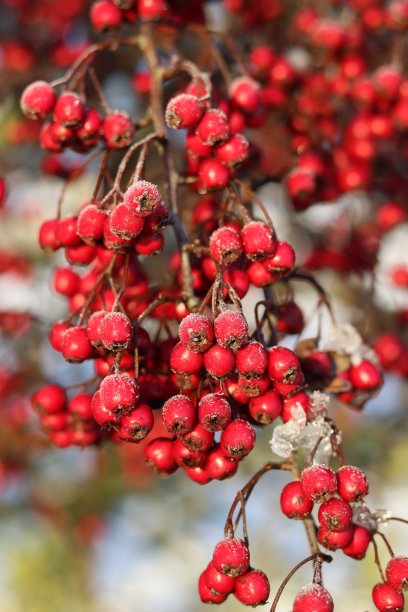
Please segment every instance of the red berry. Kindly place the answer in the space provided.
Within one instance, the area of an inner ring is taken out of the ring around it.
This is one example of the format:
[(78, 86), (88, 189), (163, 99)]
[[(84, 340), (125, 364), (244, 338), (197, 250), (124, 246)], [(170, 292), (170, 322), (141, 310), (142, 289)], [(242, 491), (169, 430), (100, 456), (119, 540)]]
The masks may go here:
[(215, 155), (220, 162), (229, 166), (234, 166), (243, 162), (248, 157), (249, 147), (249, 141), (241, 134), (233, 134), (225, 141), (215, 147)]
[(215, 109), (211, 109), (206, 111), (196, 129), (196, 133), (205, 145), (212, 146), (227, 139), (229, 135), (230, 131), (226, 115), (221, 110)]
[(57, 351), (60, 352), (62, 351), (62, 344), (63, 338), (65, 331), (71, 327), (71, 324), (64, 321), (59, 321), (54, 324), (51, 329), (49, 333), (49, 338), (51, 346)]
[(366, 529), (358, 525), (353, 525), (353, 534), (351, 542), (346, 547), (342, 547), (343, 552), (347, 555), (355, 559), (359, 560), (365, 557), (366, 552), (369, 545), (372, 540), (372, 534)]
[(332, 597), (328, 591), (318, 584), (312, 583), (302, 588), (296, 595), (293, 605), (293, 612), (333, 612), (334, 608)]
[(204, 452), (210, 449), (213, 444), (214, 440), (214, 434), (203, 427), (202, 423), (198, 423), (188, 432), (184, 434), (180, 438), (185, 446), (190, 450), (195, 452), (200, 451)]
[(228, 227), (222, 227), (212, 233), (209, 244), (211, 257), (218, 263), (226, 265), (230, 264), (239, 258), (243, 251), (243, 247), (241, 239), (238, 233), (234, 230)]
[(179, 438), (173, 442), (173, 456), (175, 460), (179, 467), (186, 468), (190, 468), (201, 467), (204, 465), (206, 458), (206, 453), (197, 451), (192, 451), (187, 448)]
[(256, 439), (255, 429), (248, 422), (241, 419), (235, 419), (228, 424), (222, 433), (220, 441), (220, 448), (227, 458), (238, 461), (251, 452), (254, 447)]
[(203, 396), (198, 405), (198, 418), (203, 427), (210, 432), (215, 432), (224, 429), (231, 420), (232, 414), (231, 407), (227, 399), (218, 394), (212, 393)]
[(89, 204), (80, 211), (77, 221), (77, 233), (83, 241), (89, 244), (95, 244), (103, 238), (103, 227), (107, 216), (105, 212), (93, 204)]
[(267, 257), (271, 257), (275, 252), (277, 245), (276, 238), (274, 232), (270, 226), (260, 221), (253, 221), (244, 225), (241, 231), (241, 237), (245, 253), (248, 258), (253, 261)]
[(281, 509), (284, 514), (290, 518), (295, 519), (303, 519), (310, 515), (313, 508), (313, 502), (307, 498), (299, 481), (294, 481), (285, 485), (281, 492), (280, 501)]
[(99, 140), (101, 134), (102, 120), (100, 114), (96, 110), (91, 108), (86, 112), (84, 121), (80, 127), (76, 131), (76, 135), (84, 145), (89, 146), (96, 144)]
[(100, 326), (102, 321), (107, 313), (104, 311), (98, 311), (93, 313), (90, 317), (88, 321), (87, 328), (87, 334), (90, 341), (93, 346), (98, 347), (102, 346), (102, 343), (100, 331)]
[(296, 258), (295, 253), (293, 248), (288, 242), (278, 241), (277, 243), (275, 252), (273, 256), (268, 258), (263, 262), (266, 269), (271, 273), (278, 275), (278, 277), (282, 277), (288, 275), (294, 267)]
[(269, 357), (268, 372), (272, 380), (283, 383), (291, 383), (295, 382), (297, 375), (301, 370), (301, 366), (297, 355), (291, 350), (285, 347), (275, 346), (269, 350)]
[(51, 252), (58, 250), (61, 246), (58, 238), (57, 233), (59, 222), (57, 219), (52, 219), (44, 221), (42, 224), (39, 231), (39, 243), (41, 248), (46, 251)]
[(217, 543), (214, 550), (213, 557), (213, 562), (215, 569), (221, 573), (231, 577), (236, 577), (245, 573), (249, 566), (249, 551), (244, 541), (238, 538), (227, 538)]
[(185, 473), (190, 479), (198, 484), (203, 485), (208, 484), (212, 480), (207, 471), (206, 467), (197, 466), (199, 467), (188, 468), (184, 468)]
[(333, 498), (321, 504), (318, 514), (318, 519), (322, 527), (323, 526), (334, 532), (339, 532), (344, 530), (351, 525), (352, 517), (352, 508), (348, 502), (338, 498)]
[(294, 394), (287, 398), (285, 398), (283, 402), (282, 417), (283, 422), (287, 422), (293, 419), (298, 414), (300, 409), (302, 409), (308, 419), (310, 417), (311, 399), (309, 395), (305, 391), (301, 391)]
[(238, 462), (232, 461), (224, 456), (223, 452), (217, 444), (209, 451), (205, 467), (208, 474), (212, 479), (223, 480), (230, 478), (236, 473), (238, 466)]
[(351, 366), (350, 371), (350, 379), (353, 385), (358, 389), (366, 391), (372, 391), (377, 389), (383, 384), (382, 375), (377, 366), (368, 360), (363, 360), (360, 364)]
[(67, 407), (69, 412), (79, 418), (83, 420), (88, 420), (92, 419), (92, 413), (91, 409), (92, 397), (89, 393), (81, 392), (71, 398), (69, 402)]
[(173, 349), (170, 356), (170, 367), (176, 374), (192, 374), (200, 371), (203, 364), (203, 357), (200, 353), (194, 352), (190, 350), (179, 342)]
[(200, 574), (198, 585), (198, 591), (200, 599), (204, 603), (217, 604), (221, 604), (226, 600), (227, 596), (216, 592), (211, 589), (207, 586), (205, 575), (207, 571), (205, 571)]
[(379, 583), (374, 586), (372, 593), (373, 603), (379, 612), (402, 612), (404, 609), (404, 596), (396, 591), (387, 581), (383, 583)]
[(85, 118), (85, 107), (81, 98), (76, 92), (63, 92), (57, 99), (55, 103), (53, 116), (55, 121), (65, 127), (71, 127), (75, 128), (82, 124)]
[(96, 30), (101, 31), (119, 27), (122, 21), (122, 11), (114, 5), (110, 0), (98, 0), (92, 4), (90, 11), (90, 20), (92, 25)]
[(181, 435), (190, 431), (194, 426), (196, 419), (196, 410), (194, 405), (188, 396), (179, 394), (168, 399), (163, 406), (162, 415), (163, 422), (167, 430), (171, 433), (175, 433)]
[(139, 388), (135, 380), (127, 375), (112, 374), (103, 379), (100, 386), (100, 395), (102, 406), (111, 412), (116, 413), (124, 413), (131, 412), (136, 406), (139, 396)]
[(79, 246), (83, 243), (77, 232), (77, 224), (78, 218), (75, 216), (70, 216), (59, 220), (57, 228), (56, 233), (57, 238), (60, 244), (65, 247), (74, 247)]
[(333, 497), (337, 490), (337, 478), (332, 469), (324, 465), (313, 465), (303, 470), (300, 477), (300, 482), (307, 498), (316, 503), (327, 501)]
[(86, 328), (74, 326), (67, 329), (62, 340), (62, 354), (64, 359), (72, 363), (79, 363), (85, 361), (93, 356), (93, 348), (89, 340)]
[(205, 352), (203, 356), (203, 361), (206, 371), (212, 376), (216, 378), (223, 378), (229, 375), (235, 369), (235, 354), (231, 349), (223, 347), (216, 343)]
[(344, 530), (335, 532), (331, 530), (324, 526), (320, 526), (317, 533), (317, 538), (319, 542), (326, 548), (330, 550), (334, 551), (338, 549), (343, 549), (347, 547), (351, 544), (353, 538), (354, 530), (354, 526), (351, 525)]
[(198, 173), (200, 184), (204, 192), (225, 188), (229, 183), (231, 174), (229, 169), (216, 158), (209, 158), (202, 161), (199, 166)]
[(199, 353), (206, 351), (213, 344), (214, 335), (212, 322), (204, 315), (197, 313), (191, 313), (182, 320), (179, 327), (179, 336), (181, 344), (186, 347), (191, 351)]
[(139, 441), (145, 438), (153, 428), (154, 422), (154, 418), (152, 410), (147, 404), (139, 404), (129, 413), (122, 416), (120, 422), (119, 437), (128, 440)]
[(127, 348), (133, 336), (133, 327), (128, 317), (124, 313), (118, 312), (111, 312), (109, 313), (105, 313), (105, 316), (101, 319), (98, 330), (102, 345), (108, 350), (113, 351), (121, 351)]
[(212, 560), (208, 565), (204, 573), (204, 579), (205, 583), (210, 590), (220, 594), (227, 595), (234, 591), (235, 586), (236, 582), (236, 578), (229, 576), (218, 571), (215, 567)]
[(126, 204), (120, 204), (113, 209), (110, 218), (110, 228), (113, 233), (126, 240), (132, 240), (139, 236), (143, 230), (145, 223), (145, 221), (143, 217), (133, 215), (125, 205)]
[(243, 314), (233, 310), (229, 309), (220, 313), (216, 318), (214, 322), (214, 332), (217, 343), (225, 348), (236, 350), (247, 343), (249, 338), (248, 331), (248, 324)]
[(45, 385), (40, 388), (32, 395), (31, 402), (34, 409), (42, 413), (53, 414), (63, 411), (65, 409), (66, 401), (66, 394), (64, 389), (60, 385), (52, 384)]
[(149, 466), (160, 476), (169, 476), (179, 468), (173, 457), (173, 443), (170, 438), (158, 437), (153, 440), (145, 447), (144, 452), (145, 459)]
[(163, 14), (166, 8), (165, 0), (138, 0), (137, 5), (137, 13), (141, 19), (146, 20), (155, 19), (159, 19)]
[(249, 412), (251, 416), (257, 423), (264, 424), (269, 424), (281, 415), (282, 409), (282, 402), (280, 396), (272, 389), (257, 397), (252, 397), (249, 403)]
[(131, 144), (135, 129), (132, 121), (128, 114), (124, 112), (115, 111), (107, 115), (103, 123), (102, 133), (107, 147), (113, 149), (119, 149), (127, 147)]
[(91, 407), (92, 415), (97, 424), (101, 427), (108, 430), (119, 423), (119, 416), (115, 414), (102, 405), (100, 391), (97, 391), (92, 398)]
[(74, 272), (71, 268), (63, 267), (61, 266), (54, 271), (53, 284), (54, 290), (58, 293), (70, 297), (76, 293), (77, 291), (80, 279), (79, 275)]
[(245, 76), (234, 79), (230, 86), (229, 95), (232, 103), (242, 111), (246, 113), (254, 113), (260, 104), (260, 97), (259, 92), (260, 88), (258, 83), (252, 79)]
[(56, 94), (54, 89), (48, 82), (38, 80), (32, 83), (25, 88), (22, 94), (20, 103), (23, 114), (30, 119), (42, 119), (53, 110), (56, 99)]
[(236, 367), (240, 375), (251, 378), (252, 377), (261, 377), (265, 372), (268, 365), (268, 352), (260, 342), (252, 341), (242, 348), (239, 349), (236, 354)]
[(251, 569), (236, 579), (234, 594), (237, 599), (245, 605), (252, 606), (257, 606), (266, 603), (270, 593), (270, 585), (267, 576), (260, 570)]
[(188, 94), (181, 94), (171, 99), (167, 105), (165, 113), (165, 119), (168, 127), (178, 129), (186, 129), (191, 128), (197, 125), (201, 118), (203, 113), (203, 105), (198, 97)]
[(387, 582), (397, 591), (401, 591), (408, 590), (408, 557), (396, 556), (391, 559), (388, 563), (385, 571)]
[(126, 207), (133, 215), (141, 217), (146, 217), (156, 212), (160, 208), (161, 197), (159, 192), (157, 186), (147, 181), (142, 180), (138, 180), (129, 187), (125, 192), (123, 202)]
[(349, 502), (356, 501), (368, 494), (369, 490), (369, 485), (366, 476), (363, 471), (356, 467), (352, 466), (342, 466), (337, 472), (338, 488), (338, 492), (342, 499)]

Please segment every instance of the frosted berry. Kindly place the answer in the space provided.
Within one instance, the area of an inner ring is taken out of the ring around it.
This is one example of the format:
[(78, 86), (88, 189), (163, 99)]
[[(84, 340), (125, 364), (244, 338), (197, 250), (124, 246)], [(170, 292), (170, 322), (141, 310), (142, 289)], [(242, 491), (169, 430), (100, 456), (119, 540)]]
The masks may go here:
[(110, 228), (112, 232), (122, 238), (129, 240), (134, 239), (142, 233), (145, 223), (144, 217), (133, 215), (128, 208), (124, 204), (120, 204), (112, 210), (110, 217)]
[(80, 211), (77, 221), (77, 233), (84, 242), (91, 244), (95, 244), (103, 238), (103, 229), (104, 223), (107, 217), (106, 213), (102, 210), (98, 209), (94, 204), (89, 204)]
[(86, 328), (74, 326), (66, 330), (62, 342), (62, 354), (65, 360), (74, 363), (80, 363), (93, 356), (93, 348), (89, 340), (87, 333)]
[(216, 318), (214, 322), (214, 332), (217, 343), (225, 348), (236, 350), (246, 344), (249, 338), (248, 331), (248, 324), (243, 314), (233, 310), (229, 309), (220, 313)]
[(132, 325), (128, 317), (124, 313), (118, 312), (108, 312), (102, 319), (99, 326), (99, 332), (101, 343), (107, 350), (114, 351), (121, 351), (127, 348), (133, 336), (133, 330)]
[(135, 380), (129, 376), (117, 374), (111, 374), (102, 380), (100, 387), (101, 404), (108, 410), (114, 413), (124, 413), (131, 412), (136, 406), (139, 395), (139, 388)]
[(321, 525), (334, 532), (344, 531), (348, 527), (351, 525), (352, 517), (352, 509), (349, 503), (340, 498), (333, 498), (321, 504), (318, 514), (318, 519)]
[(55, 91), (51, 85), (44, 81), (35, 81), (25, 88), (22, 94), (20, 103), (23, 114), (30, 119), (42, 119), (53, 110), (56, 99), (56, 95)]
[(185, 434), (192, 429), (195, 424), (196, 418), (196, 410), (194, 405), (188, 396), (179, 394), (168, 399), (163, 406), (162, 415), (163, 422), (167, 430), (171, 433), (175, 433), (179, 435)]
[(181, 94), (171, 99), (167, 105), (165, 115), (166, 124), (171, 128), (180, 129), (186, 129), (195, 127), (202, 117), (203, 111), (203, 105), (198, 97), (188, 94)]
[(159, 476), (169, 476), (179, 468), (173, 456), (173, 443), (170, 438), (162, 437), (158, 437), (148, 443), (144, 449), (144, 455), (147, 463)]
[(204, 353), (203, 358), (204, 367), (209, 374), (215, 378), (223, 378), (229, 375), (235, 369), (235, 354), (231, 349), (223, 347), (216, 343), (212, 346)]
[(200, 451), (204, 452), (208, 450), (212, 447), (214, 440), (214, 434), (203, 427), (201, 423), (197, 423), (190, 431), (181, 436), (180, 440), (181, 439), (183, 443), (189, 450), (194, 451)]
[(250, 557), (248, 548), (243, 540), (238, 538), (226, 538), (216, 544), (213, 555), (213, 562), (215, 569), (228, 576), (235, 577), (242, 575), (246, 572), (249, 566), (249, 561)]
[(289, 274), (295, 266), (296, 256), (293, 248), (289, 243), (282, 241), (278, 241), (277, 243), (275, 252), (273, 256), (268, 258), (263, 262), (265, 267), (270, 273), (274, 273), (278, 278), (283, 277)]
[(132, 121), (128, 114), (124, 112), (115, 111), (107, 115), (103, 123), (102, 130), (105, 142), (108, 148), (115, 149), (119, 149), (127, 147), (131, 144), (135, 129)]
[(92, 415), (97, 424), (101, 427), (105, 429), (110, 429), (116, 425), (117, 425), (119, 421), (119, 417), (115, 414), (102, 405), (100, 391), (96, 391), (92, 398), (91, 405), (91, 409)]
[(268, 599), (270, 592), (270, 585), (267, 576), (260, 570), (251, 569), (236, 579), (234, 594), (238, 601), (248, 606), (256, 606), (264, 604)]
[(220, 448), (228, 458), (238, 461), (251, 452), (254, 447), (256, 438), (255, 430), (248, 422), (241, 419), (235, 419), (228, 424), (222, 433), (220, 441)]
[(212, 146), (227, 139), (229, 135), (230, 131), (226, 115), (221, 110), (215, 109), (211, 109), (206, 111), (196, 129), (196, 133), (203, 143), (206, 145)]
[(232, 263), (240, 257), (243, 251), (243, 247), (241, 239), (238, 233), (234, 229), (227, 227), (222, 227), (212, 233), (209, 244), (211, 257), (218, 263), (227, 265)]
[(281, 493), (280, 502), (282, 512), (288, 517), (294, 519), (303, 519), (310, 515), (313, 508), (313, 502), (307, 498), (299, 481), (293, 481), (284, 486)]
[(387, 581), (395, 590), (399, 591), (403, 591), (408, 590), (408, 557), (396, 556), (391, 559), (387, 564), (385, 572)]
[(215, 432), (224, 429), (231, 420), (232, 412), (230, 404), (226, 398), (219, 394), (211, 393), (202, 397), (198, 405), (198, 418), (202, 426), (207, 430), (211, 432)]
[(293, 612), (333, 612), (334, 606), (332, 598), (329, 592), (323, 587), (317, 584), (312, 583), (302, 588), (297, 594), (293, 603)]
[(204, 315), (197, 313), (191, 313), (182, 320), (179, 327), (179, 334), (180, 342), (191, 351), (200, 353), (205, 351), (212, 345), (214, 337), (213, 326), (212, 322)]
[(379, 583), (374, 586), (372, 593), (373, 603), (379, 612), (402, 612), (404, 609), (404, 598), (403, 594), (396, 591), (387, 581), (383, 583)]
[(337, 478), (332, 469), (324, 465), (314, 465), (303, 470), (300, 477), (300, 481), (307, 498), (316, 503), (327, 501), (333, 497), (337, 490)]
[(349, 502), (356, 501), (367, 495), (369, 491), (369, 486), (367, 478), (363, 471), (356, 467), (352, 466), (342, 466), (337, 472), (338, 488), (338, 492), (342, 499)]
[(142, 217), (146, 217), (154, 213), (159, 208), (161, 199), (157, 186), (147, 181), (139, 180), (132, 184), (125, 192), (123, 202), (130, 212), (134, 215)]
[(55, 121), (65, 127), (77, 127), (82, 124), (85, 118), (85, 107), (81, 98), (76, 92), (63, 92), (57, 99), (55, 103), (53, 116)]
[(277, 245), (276, 238), (274, 232), (270, 226), (260, 221), (253, 221), (244, 225), (241, 231), (241, 238), (246, 256), (253, 261), (267, 257), (271, 257), (274, 253)]

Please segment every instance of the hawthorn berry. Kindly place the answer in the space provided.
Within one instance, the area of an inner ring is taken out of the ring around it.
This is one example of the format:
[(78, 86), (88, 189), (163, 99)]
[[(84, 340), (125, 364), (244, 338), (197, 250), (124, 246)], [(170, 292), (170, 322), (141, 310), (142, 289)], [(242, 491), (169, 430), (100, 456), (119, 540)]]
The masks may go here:
[(202, 397), (198, 405), (198, 420), (205, 429), (211, 432), (223, 430), (231, 420), (232, 416), (232, 410), (230, 404), (226, 398), (219, 394), (211, 393)]
[(215, 569), (221, 573), (231, 577), (237, 577), (242, 575), (248, 570), (250, 556), (249, 551), (244, 541), (238, 538), (226, 538), (215, 545), (212, 561)]
[(260, 570), (250, 569), (244, 574), (237, 577), (235, 583), (234, 595), (242, 604), (250, 606), (257, 606), (266, 603), (270, 593), (270, 585), (267, 576)]
[(220, 346), (234, 350), (236, 350), (246, 344), (249, 338), (248, 333), (248, 324), (243, 314), (239, 312), (229, 309), (227, 309), (219, 314), (214, 321), (214, 333), (216, 341)]
[(171, 433), (175, 433), (181, 435), (190, 431), (194, 426), (196, 418), (196, 410), (194, 405), (190, 398), (184, 395), (178, 394), (168, 399), (163, 406), (162, 415), (163, 422), (167, 430)]
[(313, 508), (313, 502), (307, 498), (299, 481), (293, 481), (284, 486), (281, 493), (280, 500), (281, 510), (288, 518), (297, 519), (303, 519), (310, 515)]
[(220, 444), (220, 448), (227, 458), (236, 461), (240, 460), (252, 451), (254, 447), (256, 438), (255, 430), (250, 423), (241, 419), (236, 419), (227, 424), (221, 435)]
[(190, 94), (181, 94), (171, 99), (167, 105), (165, 115), (166, 124), (171, 128), (180, 129), (187, 129), (195, 127), (200, 120), (204, 111), (202, 103), (199, 98)]
[(54, 88), (48, 83), (44, 81), (35, 81), (26, 87), (23, 92), (20, 101), (21, 108), (24, 115), (30, 119), (42, 119), (53, 110), (56, 100), (56, 94)]
[(147, 217), (155, 212), (159, 209), (161, 198), (157, 186), (147, 181), (142, 180), (138, 180), (129, 187), (124, 194), (123, 203), (124, 205), (133, 215), (141, 217)]
[(179, 327), (179, 336), (181, 344), (186, 347), (191, 351), (201, 353), (207, 350), (212, 345), (214, 337), (213, 324), (207, 316), (197, 313), (191, 313), (182, 320)]
[(114, 351), (121, 351), (127, 348), (133, 337), (133, 327), (128, 317), (124, 313), (118, 312), (108, 312), (101, 319), (98, 328), (99, 336), (101, 343), (107, 350)]
[(319, 584), (312, 583), (302, 588), (297, 594), (293, 603), (293, 612), (331, 612), (334, 610), (334, 606), (332, 598), (329, 592)]
[(372, 594), (373, 603), (379, 612), (402, 612), (404, 608), (404, 598), (403, 594), (398, 592), (387, 582), (375, 584)]
[(128, 375), (112, 374), (103, 379), (100, 386), (100, 397), (102, 406), (111, 412), (115, 413), (127, 413), (132, 411), (136, 406), (139, 396), (139, 388), (135, 380)]
[(369, 486), (367, 478), (363, 471), (356, 467), (352, 466), (341, 466), (337, 472), (338, 492), (342, 499), (349, 502), (356, 501), (366, 496), (369, 491)]
[(386, 567), (385, 573), (387, 581), (397, 592), (408, 590), (408, 557), (397, 556), (390, 559)]
[(307, 498), (315, 503), (319, 503), (330, 500), (337, 491), (337, 478), (332, 469), (324, 465), (313, 465), (303, 470), (300, 477), (300, 482)]

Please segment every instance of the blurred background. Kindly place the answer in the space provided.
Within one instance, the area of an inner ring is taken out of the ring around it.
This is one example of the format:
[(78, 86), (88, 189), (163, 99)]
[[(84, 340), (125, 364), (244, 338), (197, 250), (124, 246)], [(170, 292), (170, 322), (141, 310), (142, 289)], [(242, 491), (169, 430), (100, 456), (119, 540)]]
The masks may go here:
[[(233, 479), (200, 487), (179, 471), (168, 479), (157, 478), (145, 467), (141, 446), (108, 445), (92, 449), (54, 449), (41, 432), (29, 400), (32, 391), (46, 379), (67, 386), (89, 376), (89, 366), (70, 366), (49, 345), (47, 335), (51, 323), (65, 314), (65, 304), (51, 289), (52, 269), (62, 261), (39, 250), (36, 234), (42, 221), (52, 216), (66, 178), (78, 165), (82, 156), (70, 152), (58, 157), (38, 150), (38, 125), (23, 119), (17, 102), (24, 85), (37, 78), (51, 79), (63, 72), (86, 45), (90, 37), (85, 0), (62, 2), (4, 0), (0, 7), (0, 174), (6, 181), (0, 212), (0, 493), (0, 612), (187, 612), (206, 609), (198, 600), (196, 585), (198, 576), (208, 563), (215, 543), (222, 537), (225, 518), (236, 492), (264, 462), (272, 458), (269, 427), (259, 430), (256, 450), (249, 456)], [(406, 468), (408, 464), (407, 385), (403, 377), (388, 372), (382, 392), (360, 413), (348, 410), (344, 405), (333, 405), (332, 414), (344, 433), (344, 449), (348, 462), (366, 469), (371, 485), (370, 508), (390, 509), (395, 516), (407, 516), (407, 490)], [(406, 292), (392, 293), (386, 271), (406, 257), (407, 226), (403, 224), (382, 243), (377, 262), (377, 283), (369, 291), (365, 277), (341, 274), (327, 269), (319, 271), (319, 279), (333, 298), (339, 321), (352, 321), (363, 334), (374, 337), (395, 311), (408, 307)], [(259, 483), (247, 507), (253, 562), (270, 576), (272, 594), (293, 566), (309, 553), (302, 525), (287, 521), (279, 511), (279, 495), (286, 476), (271, 472)], [(317, 228), (321, 233), (347, 215), (357, 224), (369, 218), (370, 212), (364, 192), (349, 194), (332, 204), (321, 204), (296, 216), (279, 182), (272, 180), (258, 190), (274, 220), (279, 236), (294, 243), (301, 260), (313, 249)], [(324, 569), (325, 584), (333, 595), (337, 610), (359, 612), (372, 609), (370, 590), (378, 578), (371, 549), (360, 563), (334, 552), (335, 562)], [(135, 93), (132, 77), (141, 67), (131, 59), (119, 57), (118, 64), (105, 66), (104, 89), (111, 105), (136, 114), (141, 103)], [(65, 211), (76, 211), (88, 199), (96, 176), (92, 164), (68, 190)], [(277, 609), (288, 612), (296, 590), (312, 579), (311, 567), (306, 566), (292, 579)], [(394, 522), (385, 528), (397, 554), (407, 554), (408, 528)], [(305, 312), (313, 310), (314, 296), (301, 288), (295, 294)], [(225, 14), (215, 5), (208, 9), (211, 18), (225, 20)], [(232, 597), (222, 607), (228, 612), (241, 608)], [(249, 308), (256, 298), (256, 291), (244, 298)], [(166, 234), (167, 252), (172, 238)]]

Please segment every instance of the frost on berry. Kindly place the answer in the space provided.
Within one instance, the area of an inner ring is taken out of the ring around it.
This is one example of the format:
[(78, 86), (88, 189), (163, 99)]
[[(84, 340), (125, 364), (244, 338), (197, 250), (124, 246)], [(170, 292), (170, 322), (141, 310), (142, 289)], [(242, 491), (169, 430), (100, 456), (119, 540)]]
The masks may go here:
[(238, 233), (233, 229), (226, 227), (222, 227), (212, 233), (209, 244), (210, 248), (210, 254), (216, 262), (227, 265), (230, 264), (241, 256), (243, 249), (242, 242)]
[(214, 337), (213, 326), (212, 322), (204, 315), (197, 313), (191, 313), (182, 320), (179, 327), (179, 336), (181, 343), (191, 351), (196, 352), (203, 352), (211, 346)]
[(147, 181), (139, 180), (132, 184), (125, 192), (123, 202), (126, 207), (134, 215), (142, 217), (146, 217), (154, 213), (159, 207), (161, 199), (157, 186)]
[(239, 576), (245, 573), (249, 566), (249, 551), (243, 540), (236, 538), (226, 538), (218, 543), (215, 547), (213, 555), (213, 559), (214, 567), (220, 572), (229, 576), (234, 577)]
[(248, 324), (243, 314), (233, 310), (227, 309), (218, 315), (214, 322), (214, 331), (215, 337), (219, 345), (234, 350), (240, 348), (248, 342)]
[(51, 85), (44, 81), (35, 81), (25, 88), (22, 94), (20, 102), (21, 108), (24, 114), (30, 119), (35, 119), (44, 118), (47, 114), (53, 110), (56, 99), (56, 95), (55, 91)]
[(188, 94), (181, 94), (171, 99), (167, 105), (165, 113), (165, 119), (168, 126), (177, 129), (184, 129), (191, 128), (197, 125), (203, 113), (203, 105), (198, 97)]
[(293, 612), (304, 612), (313, 610), (315, 612), (331, 612), (334, 610), (334, 606), (332, 598), (329, 592), (323, 587), (317, 584), (313, 583), (302, 588), (296, 595), (293, 605)]

